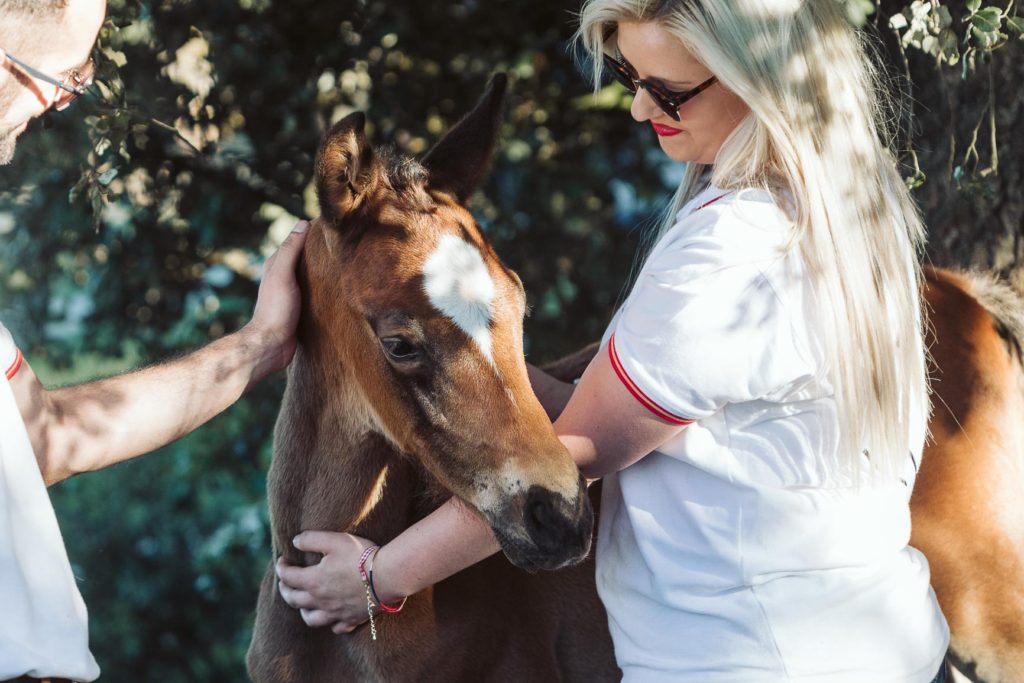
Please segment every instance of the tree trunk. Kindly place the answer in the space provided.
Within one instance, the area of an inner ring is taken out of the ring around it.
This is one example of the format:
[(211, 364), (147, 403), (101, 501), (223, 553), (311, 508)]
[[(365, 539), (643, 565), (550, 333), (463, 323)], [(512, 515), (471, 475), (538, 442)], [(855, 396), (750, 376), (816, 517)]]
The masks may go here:
[[(936, 265), (970, 267), (1008, 272), (1024, 259), (1024, 199), (1021, 194), (1024, 165), (1024, 140), (1018, 135), (1019, 125), (1024, 119), (1024, 93), (1020, 86), (1024, 81), (1024, 62), (1021, 58), (1022, 41), (1015, 40), (993, 53), (987, 64), (978, 59), (977, 70), (961, 79), (961, 65), (938, 67), (934, 58), (908, 47), (909, 68), (914, 102), (913, 145), (927, 180), (915, 193), (928, 229), (928, 255)], [(888, 17), (906, 2), (883, 2), (880, 21), (889, 57), (899, 71), (904, 70), (894, 34), (885, 27)], [(994, 107), (997, 137), (997, 156), (993, 156), (989, 108), (990, 100)], [(977, 156), (964, 162), (977, 128)], [(954, 14), (954, 26), (959, 27), (962, 10), (949, 5)], [(997, 159), (999, 164), (995, 173), (982, 174)], [(963, 177), (954, 177), (955, 168), (962, 165)]]

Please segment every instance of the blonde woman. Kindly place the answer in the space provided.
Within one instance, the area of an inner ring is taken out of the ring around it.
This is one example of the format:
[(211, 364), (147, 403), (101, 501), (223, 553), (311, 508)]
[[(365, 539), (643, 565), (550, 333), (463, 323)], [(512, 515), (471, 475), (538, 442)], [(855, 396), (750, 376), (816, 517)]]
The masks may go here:
[[(652, 127), (665, 154), (688, 167), (661, 233), (625, 302), (608, 327), (601, 350), (575, 389), (531, 370), (539, 397), (557, 418), (555, 429), (587, 478), (605, 477), (597, 553), (597, 581), (608, 614), (617, 659), (627, 681), (726, 683), (785, 680), (842, 683), (942, 681), (949, 633), (931, 588), (926, 558), (908, 545), (910, 525), (908, 501), (923, 443), (928, 409), (916, 260), (924, 229), (884, 141), (884, 116), (870, 59), (833, 0), (588, 0), (581, 11), (578, 39), (593, 58), (595, 84), (606, 69), (635, 95), (630, 112), (639, 124)], [(387, 603), (436, 582), (499, 548), (484, 524), (448, 504), (383, 548), (375, 561), (380, 598)], [(326, 553), (315, 568), (279, 565), (280, 593), (311, 624), (347, 631), (365, 619), (366, 599), (353, 567), (367, 542), (349, 535), (307, 532), (295, 539), (299, 549)]]

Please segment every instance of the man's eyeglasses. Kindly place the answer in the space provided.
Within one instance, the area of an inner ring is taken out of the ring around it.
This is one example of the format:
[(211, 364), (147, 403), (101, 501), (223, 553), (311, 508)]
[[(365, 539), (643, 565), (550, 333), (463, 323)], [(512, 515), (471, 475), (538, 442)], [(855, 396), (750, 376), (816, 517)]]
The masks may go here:
[(28, 75), (40, 81), (47, 83), (56, 87), (57, 91), (50, 104), (56, 111), (61, 111), (67, 108), (76, 97), (86, 94), (93, 80), (95, 65), (91, 56), (83, 67), (69, 71), (67, 76), (60, 80), (50, 76), (34, 68), (8, 53), (5, 57)]
[[(659, 108), (674, 120), (679, 121), (678, 109), (683, 104), (716, 83), (718, 78), (713, 76), (691, 89), (684, 91), (675, 91), (667, 89), (659, 83), (644, 79), (640, 79), (636, 71), (627, 61), (617, 59), (606, 52), (603, 56), (605, 66), (609, 69), (618, 82), (624, 86), (629, 92), (636, 94), (639, 88), (643, 88)], [(614, 25), (604, 35), (605, 42), (615, 33)]]

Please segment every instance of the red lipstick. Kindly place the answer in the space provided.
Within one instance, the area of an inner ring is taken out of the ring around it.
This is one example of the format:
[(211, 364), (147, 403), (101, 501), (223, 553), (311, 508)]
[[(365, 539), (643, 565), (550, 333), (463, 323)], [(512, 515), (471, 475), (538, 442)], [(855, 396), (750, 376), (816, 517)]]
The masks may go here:
[(659, 136), (666, 137), (673, 136), (679, 134), (683, 130), (655, 123), (652, 125), (655, 131)]

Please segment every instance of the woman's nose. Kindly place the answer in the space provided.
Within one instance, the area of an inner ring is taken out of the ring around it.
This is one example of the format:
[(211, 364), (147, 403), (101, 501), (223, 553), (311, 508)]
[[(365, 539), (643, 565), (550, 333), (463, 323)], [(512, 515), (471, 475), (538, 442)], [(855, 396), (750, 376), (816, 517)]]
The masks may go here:
[(660, 110), (649, 95), (644, 88), (638, 88), (631, 104), (630, 112), (635, 121), (642, 123), (656, 117)]

